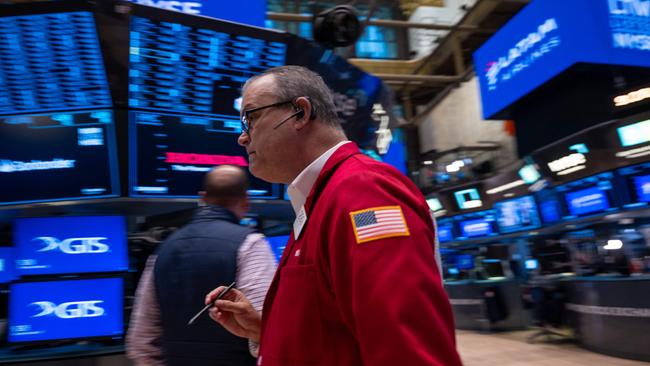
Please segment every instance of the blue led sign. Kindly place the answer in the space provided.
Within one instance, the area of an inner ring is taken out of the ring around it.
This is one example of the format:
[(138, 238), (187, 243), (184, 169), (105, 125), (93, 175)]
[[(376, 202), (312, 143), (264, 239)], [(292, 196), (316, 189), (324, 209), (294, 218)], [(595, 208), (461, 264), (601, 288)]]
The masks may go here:
[(181, 1), (157, 0), (133, 0), (134, 2), (144, 5), (157, 7), (169, 10), (181, 12), (189, 14), (200, 15), (232, 21), (256, 26), (260, 27), (264, 27), (266, 16), (266, 0), (239, 0), (234, 7), (232, 3), (225, 1), (203, 0)]
[(650, 67), (650, 7), (647, 0), (583, 0), (559, 1), (535, 0), (521, 11), (479, 49), (474, 54), (474, 61), (479, 79), (484, 117), (490, 118), (533, 90), (578, 62)]

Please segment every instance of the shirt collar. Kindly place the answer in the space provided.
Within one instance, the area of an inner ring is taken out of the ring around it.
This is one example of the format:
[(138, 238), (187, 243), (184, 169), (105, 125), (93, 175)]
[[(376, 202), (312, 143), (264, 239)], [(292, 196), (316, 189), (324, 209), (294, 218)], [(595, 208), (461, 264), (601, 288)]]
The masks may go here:
[(288, 187), (287, 192), (290, 198), (291, 204), (296, 214), (302, 209), (313, 186), (327, 161), (334, 153), (338, 148), (351, 141), (342, 141), (328, 150), (316, 159), (301, 172)]

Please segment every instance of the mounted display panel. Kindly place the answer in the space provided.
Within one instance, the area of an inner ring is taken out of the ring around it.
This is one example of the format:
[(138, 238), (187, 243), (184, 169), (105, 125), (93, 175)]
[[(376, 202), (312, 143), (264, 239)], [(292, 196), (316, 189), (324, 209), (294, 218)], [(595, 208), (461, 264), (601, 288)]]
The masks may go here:
[(541, 227), (541, 222), (535, 200), (533, 196), (528, 195), (519, 198), (495, 203), (494, 208), (496, 213), (497, 223), (499, 228), (499, 232), (503, 234), (508, 233), (526, 230), (533, 230)]
[(123, 280), (119, 278), (92, 279), (13, 283), (10, 288), (8, 328), (8, 339), (9, 343), (36, 342), (73, 339), (120, 338), (123, 334)]
[(128, 269), (128, 262), (126, 236), (126, 226), (124, 218), (119, 216), (81, 216), (77, 217), (52, 217), (16, 219), (14, 223), (14, 230), (13, 234), (16, 250), (16, 269), (19, 275), (39, 275), (68, 274), (124, 271)]
[(0, 247), (0, 284), (5, 284), (17, 279), (14, 261), (15, 253), (14, 247)]
[(617, 171), (617, 178), (618, 186), (624, 188), (619, 192), (624, 207), (628, 208), (641, 207), (645, 207), (650, 205), (650, 163), (646, 163), (633, 166), (622, 168)]
[(119, 185), (113, 115), (110, 110), (94, 110), (96, 111), (64, 112), (36, 115), (0, 116), (0, 181), (3, 187), (12, 187), (0, 191), (0, 205), (52, 201), (114, 197), (119, 195)]
[[(129, 177), (130, 195), (137, 197), (196, 197), (201, 188), (203, 175), (215, 165), (229, 164), (248, 167), (246, 150), (236, 143), (241, 131), (240, 118), (240, 88), (249, 77), (269, 68), (284, 65), (287, 45), (286, 34), (207, 18), (202, 18), (134, 5), (130, 26), (129, 84)], [(266, 183), (251, 176), (250, 198), (280, 198), (280, 189), (278, 185)]]
[(438, 239), (440, 243), (445, 243), (453, 241), (455, 238), (454, 231), (454, 224), (453, 220), (449, 219), (437, 219), (437, 233)]
[(577, 63), (587, 63), (650, 67), (650, 55), (648, 23), (649, 12), (647, 0), (574, 0), (562, 2), (543, 0), (534, 0), (522, 10), (474, 53), (474, 63), (479, 79), (484, 117), (503, 119), (505, 109), (521, 98)]
[(12, 189), (3, 189), (0, 195), (0, 205), (107, 197), (120, 195), (113, 114), (110, 110), (112, 103), (94, 17), (88, 6), (79, 1), (24, 4), (3, 8), (3, 14), (0, 18), (0, 124), (0, 185)]
[(498, 235), (496, 223), (495, 212), (491, 209), (486, 211), (482, 211), (456, 216), (454, 218), (459, 228), (459, 234), (456, 240), (464, 240)]
[(568, 216), (563, 219), (570, 219), (617, 210), (619, 201), (618, 196), (613, 189), (613, 173), (607, 172), (556, 187), (558, 194), (562, 195)]

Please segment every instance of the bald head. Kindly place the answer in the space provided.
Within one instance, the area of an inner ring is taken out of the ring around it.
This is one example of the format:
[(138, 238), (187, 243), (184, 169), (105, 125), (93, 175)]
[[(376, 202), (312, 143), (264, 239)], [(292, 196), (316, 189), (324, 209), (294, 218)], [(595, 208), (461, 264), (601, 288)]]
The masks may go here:
[(237, 166), (227, 165), (221, 165), (211, 170), (204, 178), (204, 190), (201, 194), (205, 202), (211, 204), (220, 205), (228, 208), (232, 208), (231, 206), (239, 204), (242, 200), (246, 201), (247, 197), (248, 181), (247, 175), (245, 171)]

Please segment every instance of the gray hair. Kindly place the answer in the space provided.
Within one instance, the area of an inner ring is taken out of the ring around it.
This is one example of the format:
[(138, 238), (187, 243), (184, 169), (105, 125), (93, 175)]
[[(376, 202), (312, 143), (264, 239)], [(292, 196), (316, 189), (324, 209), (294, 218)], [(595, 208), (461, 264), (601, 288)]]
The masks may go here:
[(289, 100), (303, 96), (309, 97), (316, 114), (324, 123), (337, 128), (341, 128), (339, 117), (337, 115), (332, 93), (325, 83), (320, 75), (302, 66), (288, 65), (269, 69), (260, 74), (254, 76), (247, 80), (242, 89), (243, 92), (255, 81), (260, 78), (269, 75), (274, 75), (275, 87), (274, 92), (280, 101)]

